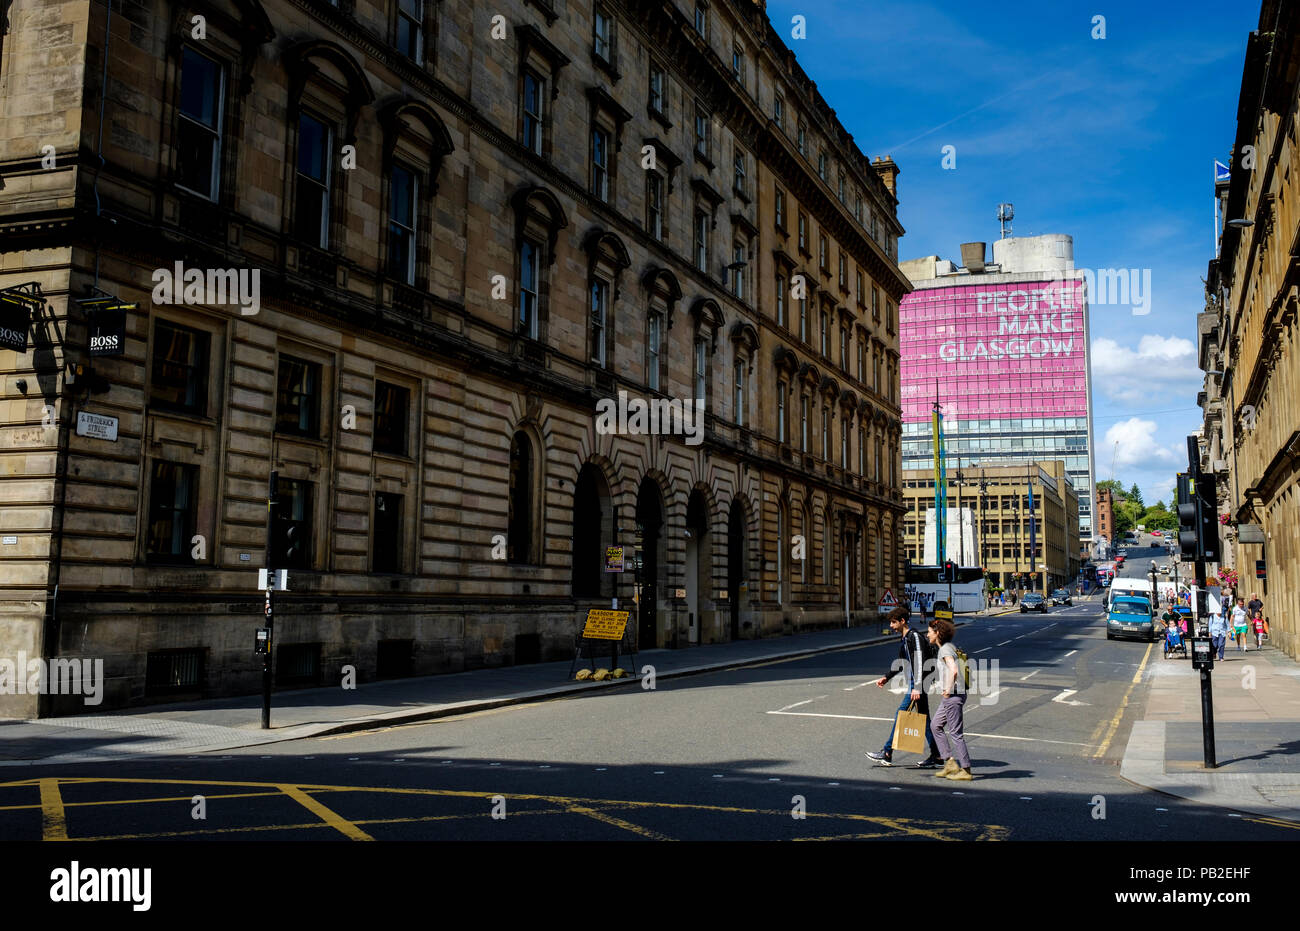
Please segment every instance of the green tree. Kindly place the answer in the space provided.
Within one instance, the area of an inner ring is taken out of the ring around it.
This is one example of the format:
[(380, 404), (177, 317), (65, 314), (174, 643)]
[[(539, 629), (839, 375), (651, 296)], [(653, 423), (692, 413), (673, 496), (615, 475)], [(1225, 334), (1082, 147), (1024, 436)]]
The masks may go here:
[(1116, 500), (1113, 509), (1115, 534), (1120, 534), (1133, 529), (1140, 523), (1143, 510), (1140, 505), (1128, 500)]
[(1143, 500), (1141, 492), (1137, 484), (1135, 482), (1127, 494), (1128, 499), (1135, 502), (1139, 505), (1143, 505)]
[(1096, 486), (1098, 490), (1108, 489), (1117, 497), (1124, 497), (1126, 494), (1120, 482), (1112, 479), (1097, 481)]
[(1176, 528), (1178, 523), (1176, 514), (1168, 510), (1164, 502), (1160, 501), (1145, 510), (1141, 522), (1149, 529), (1158, 529), (1163, 530)]

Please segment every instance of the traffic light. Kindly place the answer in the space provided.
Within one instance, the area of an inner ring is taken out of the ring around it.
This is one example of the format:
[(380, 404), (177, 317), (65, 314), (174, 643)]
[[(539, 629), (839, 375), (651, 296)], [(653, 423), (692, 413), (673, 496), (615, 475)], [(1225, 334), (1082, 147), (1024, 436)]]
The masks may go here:
[(1200, 549), (1199, 556), (1208, 562), (1218, 562), (1220, 558), (1217, 513), (1217, 497), (1213, 475), (1201, 474), (1193, 483), (1193, 491), (1197, 499), (1198, 511), (1197, 518), (1198, 538)]
[(1182, 558), (1195, 560), (1199, 554), (1199, 537), (1200, 533), (1199, 504), (1191, 477), (1185, 473), (1177, 473), (1177, 510), (1179, 525), (1178, 540)]
[(956, 582), (957, 580), (956, 564), (951, 560), (946, 560), (943, 567), (943, 571), (941, 581)]
[(281, 556), (278, 562), (281, 567), (293, 567), (297, 565), (302, 549), (302, 544), (300, 522), (289, 520), (285, 528), (283, 538), (281, 550)]

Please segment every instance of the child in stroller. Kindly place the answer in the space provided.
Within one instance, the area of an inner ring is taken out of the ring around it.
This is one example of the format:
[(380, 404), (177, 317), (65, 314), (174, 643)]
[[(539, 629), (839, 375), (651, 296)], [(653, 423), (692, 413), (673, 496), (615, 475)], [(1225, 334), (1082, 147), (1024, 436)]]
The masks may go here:
[(1165, 631), (1164, 658), (1168, 659), (1173, 653), (1181, 653), (1184, 658), (1188, 656), (1184, 638), (1184, 632), (1182, 628), (1182, 619), (1172, 612), (1167, 612), (1163, 619), (1166, 625)]

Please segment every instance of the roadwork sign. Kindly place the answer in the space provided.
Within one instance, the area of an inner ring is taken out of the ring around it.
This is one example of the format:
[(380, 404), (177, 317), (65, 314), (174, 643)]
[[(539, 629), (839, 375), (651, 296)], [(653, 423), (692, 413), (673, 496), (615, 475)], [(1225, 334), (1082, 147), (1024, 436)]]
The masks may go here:
[(592, 609), (588, 614), (582, 637), (589, 639), (611, 640), (618, 641), (623, 639), (629, 615), (629, 611), (623, 611)]
[(892, 593), (892, 589), (886, 589), (878, 604), (878, 613), (887, 613), (897, 607), (899, 603)]

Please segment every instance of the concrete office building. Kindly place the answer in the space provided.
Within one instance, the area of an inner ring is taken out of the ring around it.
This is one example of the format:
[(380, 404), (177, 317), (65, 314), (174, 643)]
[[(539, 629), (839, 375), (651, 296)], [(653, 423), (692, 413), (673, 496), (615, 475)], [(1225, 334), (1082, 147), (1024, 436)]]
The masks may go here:
[(905, 470), (931, 468), (933, 453), (931, 410), (937, 398), (943, 412), (948, 468), (995, 467), (1013, 461), (1062, 461), (1079, 501), (1080, 537), (1089, 546), (1096, 535), (1093, 513), (1094, 464), (1091, 441), (1092, 419), (1087, 296), (1082, 273), (1074, 270), (1072, 238), (1066, 234), (1004, 239), (993, 242), (992, 262), (987, 262), (985, 243), (963, 243), (961, 267), (933, 255), (899, 264), (914, 286), (900, 308), (904, 428), (903, 461)]
[[(955, 511), (971, 512), (976, 529), (973, 555), (961, 564), (983, 566), (993, 586), (1042, 591), (1045, 571), (1048, 591), (1076, 582), (1082, 562), (1078, 517), (1080, 497), (1062, 460), (949, 470), (946, 495), (950, 514)], [(928, 529), (933, 523), (934, 492), (935, 486), (933, 469), (903, 471), (903, 496), (909, 512), (903, 527), (907, 557), (914, 564), (933, 565)], [(971, 533), (963, 540), (956, 534), (956, 520), (951, 520), (947, 558), (959, 561), (958, 544), (972, 546)], [(1031, 550), (1030, 500), (1032, 485), (1034, 532)]]

